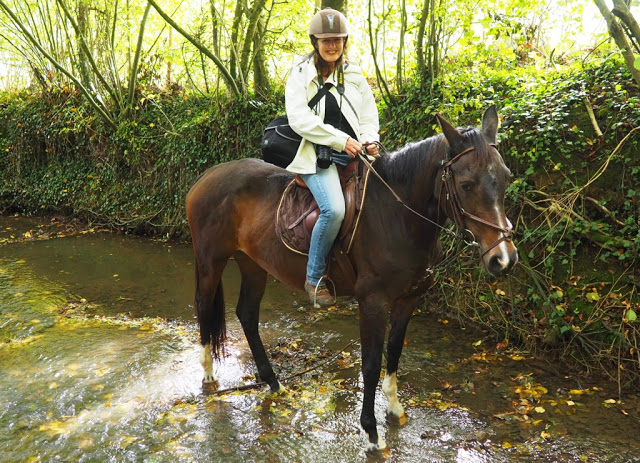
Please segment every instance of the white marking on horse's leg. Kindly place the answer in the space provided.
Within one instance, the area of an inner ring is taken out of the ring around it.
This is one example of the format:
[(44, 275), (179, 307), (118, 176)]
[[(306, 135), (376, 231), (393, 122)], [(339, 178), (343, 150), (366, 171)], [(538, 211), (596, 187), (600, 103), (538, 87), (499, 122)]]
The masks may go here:
[(385, 441), (380, 437), (378, 437), (378, 442), (374, 444), (369, 441), (368, 442), (367, 449), (365, 449), (369, 452), (371, 452), (385, 449), (387, 447)]
[(203, 383), (215, 383), (216, 381), (215, 377), (213, 373), (213, 359), (210, 344), (205, 344), (207, 345), (202, 346), (201, 356), (200, 358), (201, 364), (204, 370), (204, 374)]
[(382, 389), (386, 396), (388, 400), (388, 404), (387, 411), (388, 414), (397, 417), (402, 417), (405, 413), (404, 409), (400, 403), (397, 396), (397, 374), (395, 371), (394, 373), (385, 375), (382, 386)]
[(273, 395), (278, 395), (287, 394), (288, 392), (287, 388), (278, 381), (278, 389), (272, 392)]

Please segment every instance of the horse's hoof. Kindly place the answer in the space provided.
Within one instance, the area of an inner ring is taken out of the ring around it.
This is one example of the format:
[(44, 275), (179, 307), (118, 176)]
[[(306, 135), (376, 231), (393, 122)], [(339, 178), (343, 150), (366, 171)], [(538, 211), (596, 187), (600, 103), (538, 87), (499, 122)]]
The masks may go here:
[(283, 385), (278, 381), (276, 387), (271, 387), (271, 391), (273, 394), (282, 395), (287, 393), (288, 391), (284, 385)]
[(381, 438), (379, 437), (377, 443), (373, 443), (369, 442), (367, 448), (367, 452), (374, 452), (384, 450), (387, 448), (385, 441)]
[(400, 403), (396, 401), (393, 405), (392, 407), (391, 403), (387, 409), (387, 415), (388, 417), (392, 417), (399, 420), (404, 419), (406, 422), (406, 415), (405, 411), (403, 407)]
[(399, 416), (391, 413), (387, 413), (386, 418), (388, 423), (391, 424), (396, 424), (402, 426), (403, 426), (407, 423), (408, 419), (406, 414), (404, 413), (400, 415)]
[(205, 375), (205, 376), (202, 381), (202, 383), (203, 387), (210, 390), (214, 390), (218, 388), (218, 382), (216, 378), (212, 375)]

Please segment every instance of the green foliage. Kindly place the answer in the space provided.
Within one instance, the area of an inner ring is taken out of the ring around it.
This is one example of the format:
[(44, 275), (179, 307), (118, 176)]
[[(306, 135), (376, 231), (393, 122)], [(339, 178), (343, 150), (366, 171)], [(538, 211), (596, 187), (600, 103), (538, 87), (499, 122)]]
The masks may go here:
[[(440, 280), (441, 294), (462, 319), (473, 319), (491, 329), (498, 336), (512, 337), (530, 348), (551, 348), (587, 369), (599, 368), (617, 378), (619, 366), (621, 382), (636, 383), (640, 380), (637, 358), (639, 334), (633, 319), (639, 307), (636, 264), (639, 256), (640, 218), (640, 170), (636, 154), (640, 147), (640, 98), (623, 63), (613, 59), (599, 65), (546, 74), (521, 75), (487, 71), (482, 75), (461, 73), (437, 86), (430, 95), (421, 88), (407, 89), (397, 107), (384, 109), (388, 136), (396, 139), (421, 137), (434, 131), (434, 112), (441, 112), (463, 124), (478, 124), (482, 110), (490, 104), (497, 104), (502, 120), (500, 150), (513, 174), (513, 182), (507, 192), (507, 214), (516, 226), (516, 242), (520, 252), (521, 261), (507, 287), (501, 282), (491, 281), (475, 268), (461, 266)], [(597, 136), (586, 106), (591, 105), (602, 136)]]
[(184, 209), (184, 198), (195, 177), (209, 166), (230, 160), (254, 155), (258, 147), (261, 130), (282, 106), (282, 95), (275, 95), (271, 101), (212, 100), (205, 97), (187, 97), (177, 94), (150, 95), (139, 100), (133, 118), (120, 121), (115, 132), (88, 116), (91, 112), (77, 95), (62, 93), (35, 97), (24, 94), (18, 96), (4, 95), (0, 101), (4, 108), (0, 125), (0, 145), (4, 147), (0, 159), (3, 174), (0, 198), (7, 199), (1, 209), (12, 208), (32, 212), (40, 210), (68, 212), (91, 220), (138, 231), (183, 236), (187, 231)]

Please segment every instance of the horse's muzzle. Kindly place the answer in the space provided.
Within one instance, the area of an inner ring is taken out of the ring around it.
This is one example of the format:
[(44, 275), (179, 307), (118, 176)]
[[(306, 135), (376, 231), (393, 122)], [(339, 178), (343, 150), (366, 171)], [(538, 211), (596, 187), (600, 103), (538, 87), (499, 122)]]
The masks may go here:
[(485, 252), (482, 259), (486, 269), (490, 273), (495, 276), (501, 276), (508, 273), (518, 261), (518, 255), (517, 248), (511, 240), (504, 240), (504, 241)]

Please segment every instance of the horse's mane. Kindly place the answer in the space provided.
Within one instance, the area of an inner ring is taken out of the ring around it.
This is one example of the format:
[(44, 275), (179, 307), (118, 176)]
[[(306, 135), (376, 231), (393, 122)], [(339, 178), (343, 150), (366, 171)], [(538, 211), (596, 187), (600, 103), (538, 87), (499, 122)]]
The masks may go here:
[[(424, 175), (424, 170), (430, 165), (459, 154), (449, 152), (449, 147), (443, 135), (439, 134), (417, 142), (413, 142), (386, 156), (382, 156), (375, 164), (376, 169), (387, 181), (396, 185), (412, 185), (420, 176)], [(463, 137), (465, 146), (474, 146), (472, 153), (480, 165), (485, 165), (489, 158), (489, 144), (484, 134), (478, 129), (474, 127), (466, 127), (457, 129)]]

